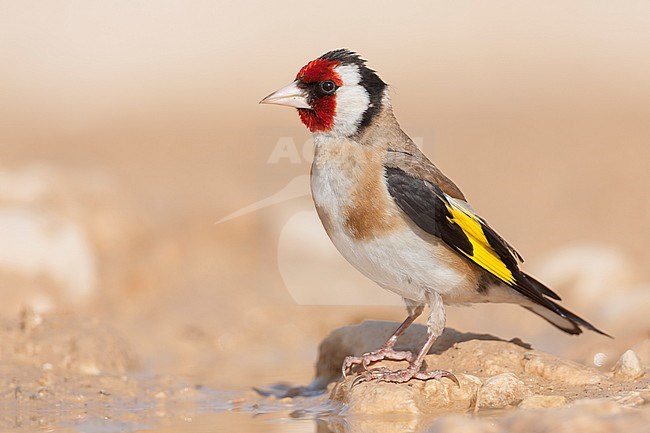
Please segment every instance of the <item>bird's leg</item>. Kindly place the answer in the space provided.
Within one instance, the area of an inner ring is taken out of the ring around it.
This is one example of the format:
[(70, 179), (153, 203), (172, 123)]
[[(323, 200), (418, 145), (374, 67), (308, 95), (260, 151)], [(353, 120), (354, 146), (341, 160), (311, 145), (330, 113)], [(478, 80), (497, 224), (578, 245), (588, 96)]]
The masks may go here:
[(345, 377), (349, 369), (356, 365), (361, 365), (365, 370), (372, 363), (386, 359), (398, 361), (405, 360), (411, 362), (413, 355), (410, 351), (395, 351), (394, 347), (398, 339), (421, 314), (423, 310), (423, 305), (407, 305), (409, 315), (389, 338), (378, 350), (364, 354), (360, 356), (347, 356), (344, 361), (342, 367), (343, 376)]
[(434, 292), (429, 299), (431, 312), (428, 323), (429, 327), (428, 337), (424, 345), (415, 359), (409, 362), (409, 366), (405, 369), (392, 371), (386, 368), (376, 368), (365, 372), (356, 377), (352, 383), (352, 386), (365, 381), (370, 381), (374, 380), (397, 383), (402, 383), (414, 379), (422, 380), (439, 379), (446, 377), (453, 381), (460, 387), (458, 380), (454, 374), (444, 370), (420, 371), (426, 356), (433, 344), (444, 328), (445, 319), (443, 302), (438, 294)]

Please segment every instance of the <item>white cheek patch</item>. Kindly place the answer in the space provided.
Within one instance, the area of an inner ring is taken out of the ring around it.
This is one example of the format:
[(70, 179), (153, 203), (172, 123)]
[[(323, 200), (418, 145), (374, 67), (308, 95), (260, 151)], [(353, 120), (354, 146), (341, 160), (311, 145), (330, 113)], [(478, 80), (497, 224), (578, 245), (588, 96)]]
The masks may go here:
[(360, 84), (361, 78), (358, 65), (345, 65), (334, 68), (341, 78), (343, 85), (336, 91), (336, 109), (333, 126), (329, 134), (340, 136), (350, 136), (356, 133), (364, 113), (368, 109), (370, 102), (370, 96), (364, 87)]

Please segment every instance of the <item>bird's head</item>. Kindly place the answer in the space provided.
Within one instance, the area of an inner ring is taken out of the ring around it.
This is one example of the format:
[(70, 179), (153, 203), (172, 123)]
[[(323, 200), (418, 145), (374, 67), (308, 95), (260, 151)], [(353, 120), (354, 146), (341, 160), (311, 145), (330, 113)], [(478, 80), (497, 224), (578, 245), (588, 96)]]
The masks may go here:
[(366, 66), (366, 61), (357, 54), (346, 49), (331, 51), (308, 63), (301, 69), (292, 83), (264, 98), (260, 103), (282, 105), (297, 108), (301, 120), (310, 131), (316, 134), (326, 134), (338, 137), (348, 137), (356, 134), (368, 126), (387, 101), (385, 94), (387, 86), (375, 72)]

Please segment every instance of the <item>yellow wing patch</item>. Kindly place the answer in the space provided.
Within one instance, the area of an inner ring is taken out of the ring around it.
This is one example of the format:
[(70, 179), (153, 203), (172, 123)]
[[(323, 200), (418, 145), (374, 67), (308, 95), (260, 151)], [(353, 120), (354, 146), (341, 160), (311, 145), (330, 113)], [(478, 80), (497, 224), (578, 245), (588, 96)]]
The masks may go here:
[(473, 247), (473, 254), (468, 254), (463, 251), (460, 251), (470, 259), (496, 277), (505, 282), (511, 284), (515, 284), (515, 279), (512, 273), (499, 257), (498, 255), (490, 245), (483, 231), (482, 225), (479, 219), (475, 216), (466, 212), (452, 204), (448, 208), (451, 214), (451, 218), (448, 217), (449, 221), (455, 223), (461, 228), (468, 238)]

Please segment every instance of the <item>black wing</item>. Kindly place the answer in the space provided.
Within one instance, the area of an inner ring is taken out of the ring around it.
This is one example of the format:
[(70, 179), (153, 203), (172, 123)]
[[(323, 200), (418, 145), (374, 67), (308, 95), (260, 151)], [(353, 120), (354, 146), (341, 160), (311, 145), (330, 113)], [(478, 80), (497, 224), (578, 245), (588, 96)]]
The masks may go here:
[[(386, 167), (386, 178), (389, 192), (398, 205), (413, 221), (416, 225), (428, 233), (440, 238), (449, 246), (498, 279), (534, 301), (555, 311), (555, 307), (544, 295), (559, 299), (555, 293), (535, 281), (529, 281), (517, 266), (521, 256), (482, 220), (452, 198), (446, 195), (435, 185), (427, 181), (413, 177), (397, 167)], [(546, 290), (539, 290), (542, 286)]]
[(517, 264), (522, 260), (518, 253), (463, 202), (447, 195), (434, 184), (410, 175), (398, 167), (385, 166), (388, 191), (398, 205), (416, 225), (426, 232), (439, 238), (450, 247), (496, 278), (544, 308), (540, 310), (536, 307), (528, 308), (565, 332), (576, 334), (581, 332), (578, 324), (602, 334), (607, 335), (583, 319), (550, 300), (546, 296), (560, 300), (557, 294), (533, 278), (521, 272)]

